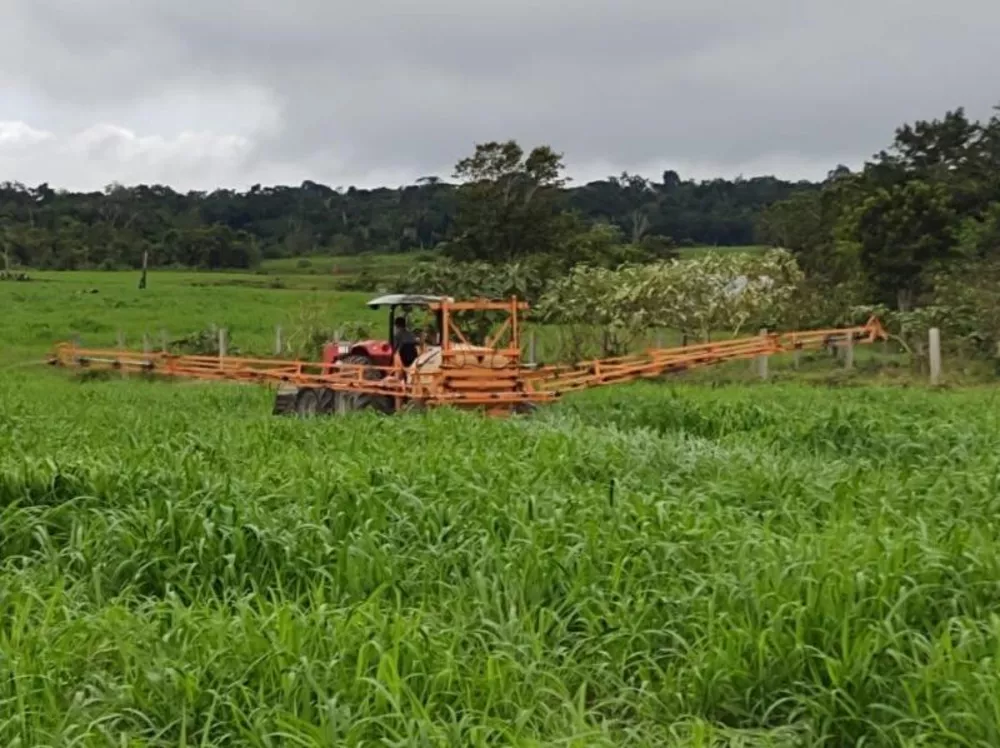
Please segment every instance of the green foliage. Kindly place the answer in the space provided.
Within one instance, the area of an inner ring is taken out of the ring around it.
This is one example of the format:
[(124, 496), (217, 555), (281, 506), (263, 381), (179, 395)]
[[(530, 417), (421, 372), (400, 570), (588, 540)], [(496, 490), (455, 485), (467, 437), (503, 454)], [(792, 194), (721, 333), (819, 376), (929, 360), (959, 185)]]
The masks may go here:
[[(178, 192), (164, 185), (111, 185), (102, 192), (78, 193), (11, 182), (0, 183), (0, 248), (12, 264), (41, 269), (137, 269), (146, 250), (152, 267), (246, 268), (262, 260), (310, 255), (345, 256), (369, 252), (401, 254), (424, 251), (463, 234), (471, 225), (474, 255), (494, 259), (553, 247), (568, 226), (548, 219), (554, 207), (581, 215), (583, 227), (607, 222), (619, 228), (629, 244), (640, 244), (655, 252), (672, 244), (741, 245), (752, 243), (754, 218), (768, 205), (789, 195), (798, 185), (774, 179), (686, 181), (669, 171), (661, 184), (628, 175), (571, 189), (561, 185), (559, 157), (545, 146), (515, 159), (510, 144), (494, 144), (461, 163), (459, 173), (473, 181), (462, 188), (431, 176), (399, 189), (336, 189), (307, 180), (298, 186), (254, 186), (245, 191)], [(459, 209), (460, 195), (490, 196), (490, 205), (505, 204), (509, 216), (498, 222), (479, 212), (477, 199)], [(477, 180), (481, 176), (490, 179), (504, 175), (505, 197)], [(520, 226), (518, 237), (507, 237), (502, 226)]]
[(988, 205), (981, 216), (968, 218), (963, 221), (959, 230), (958, 251), (966, 258), (973, 259), (996, 258), (1000, 257), (1000, 201)]
[(595, 324), (610, 331), (616, 350), (625, 348), (630, 337), (649, 327), (670, 327), (707, 341), (714, 330), (736, 336), (751, 322), (772, 327), (778, 324), (803, 277), (792, 255), (785, 250), (773, 250), (762, 254), (710, 253), (696, 259), (624, 266), (614, 270), (579, 265), (566, 277), (553, 282), (541, 302), (539, 312), (546, 321), (570, 324)]
[[(355, 319), (339, 320), (333, 303), (327, 299), (301, 303), (285, 329), (284, 354), (308, 360), (321, 360), (324, 345), (334, 340), (351, 342), (371, 338), (375, 329), (372, 321)], [(382, 338), (387, 334), (385, 330), (381, 330), (377, 334)]]
[(539, 146), (526, 155), (515, 141), (493, 142), (477, 145), (474, 155), (459, 161), (454, 174), (463, 182), (458, 191), (458, 210), (455, 220), (453, 238), (440, 248), (443, 254), (453, 260), (472, 261), (509, 262), (531, 255), (554, 255), (570, 228), (562, 217), (560, 188), (564, 185), (562, 156), (547, 146)]
[[(169, 350), (173, 353), (195, 355), (206, 355), (217, 356), (220, 352), (220, 345), (219, 328), (214, 324), (181, 337), (169, 341)], [(233, 342), (231, 331), (227, 331), (227, 342), (226, 349), (228, 355), (240, 355), (240, 350)]]
[(879, 315), (890, 331), (898, 337), (915, 356), (914, 361), (921, 368), (927, 363), (925, 357), (929, 328), (936, 327), (941, 330), (942, 346), (946, 352), (963, 357), (1000, 358), (1000, 306), (996, 302), (1000, 289), (1000, 259), (957, 261), (928, 277), (933, 289), (926, 304), (915, 309), (901, 311), (878, 307), (861, 307), (859, 314), (874, 313)]
[(865, 198), (846, 218), (842, 229), (844, 237), (857, 243), (859, 260), (882, 300), (898, 297), (900, 309), (906, 310), (923, 288), (921, 280), (925, 271), (952, 256), (955, 244), (956, 215), (948, 190), (942, 185), (915, 180), (889, 188), (879, 188)]
[(533, 301), (539, 297), (546, 284), (546, 274), (552, 267), (544, 257), (497, 264), (486, 262), (457, 262), (441, 261), (417, 265), (399, 276), (393, 285), (394, 289), (402, 293), (418, 293), (450, 296), (456, 299), (484, 298), (501, 299), (516, 296), (521, 299)]
[(881, 152), (856, 175), (841, 167), (831, 173), (819, 192), (806, 190), (764, 209), (757, 222), (760, 239), (792, 248), (808, 275), (819, 282), (871, 288), (871, 299), (906, 310), (929, 301), (933, 290), (929, 278), (951, 262), (986, 257), (1000, 246), (1000, 215), (996, 206), (1000, 200), (1000, 114), (984, 122), (970, 121), (961, 107), (939, 120), (915, 122), (898, 128), (891, 148)]
[(598, 223), (588, 227), (581, 227), (569, 233), (556, 249), (552, 262), (555, 266), (564, 271), (578, 264), (596, 267), (614, 268), (624, 264), (645, 262), (668, 259), (677, 255), (677, 250), (668, 239), (646, 235), (637, 242), (627, 243), (620, 229), (612, 224)]
[(757, 218), (766, 207), (788, 197), (801, 188), (817, 189), (816, 185), (787, 182), (771, 177), (729, 180), (717, 179), (701, 181), (682, 180), (676, 172), (666, 171), (660, 183), (629, 174), (590, 183), (569, 191), (567, 195), (570, 207), (591, 221), (612, 223), (618, 227), (629, 243), (642, 243), (643, 239), (658, 237), (680, 246), (736, 246), (754, 244), (754, 229)]
[(800, 330), (817, 329), (833, 326), (847, 326), (865, 322), (867, 318), (859, 319), (856, 309), (868, 303), (872, 296), (869, 285), (863, 278), (857, 277), (837, 283), (833, 283), (820, 277), (806, 276), (797, 286), (790, 300), (784, 305), (780, 320), (784, 328)]
[(212, 384), (181, 387), (121, 380), (76, 385), (55, 376), (0, 373), (0, 702), (10, 706), (0, 723), (2, 745), (413, 745), (742, 746), (998, 744), (1000, 717), (987, 705), (997, 687), (996, 542), (990, 529), (996, 510), (998, 403), (992, 394), (864, 389), (629, 387), (577, 396), (529, 421), (500, 422), (446, 412), (384, 420), (357, 415), (306, 422), (269, 417), (270, 392), (257, 388)]

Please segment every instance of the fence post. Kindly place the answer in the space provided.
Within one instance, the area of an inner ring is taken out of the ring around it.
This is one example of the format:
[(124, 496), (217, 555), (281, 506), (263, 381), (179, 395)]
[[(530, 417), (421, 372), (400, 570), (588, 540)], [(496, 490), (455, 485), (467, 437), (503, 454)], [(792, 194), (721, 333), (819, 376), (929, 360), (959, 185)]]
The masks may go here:
[(853, 369), (854, 363), (854, 343), (853, 334), (849, 333), (844, 344), (844, 367), (848, 370)]
[(161, 332), (161, 351), (165, 353), (168, 352), (169, 346), (169, 338), (167, 330), (163, 329)]
[(940, 332), (937, 327), (929, 329), (929, 348), (930, 380), (932, 385), (936, 385), (940, 384), (941, 372)]
[(529, 364), (534, 365), (536, 362), (536, 356), (537, 350), (536, 348), (537, 342), (535, 329), (529, 332), (529, 347), (528, 354)]
[(143, 335), (143, 353), (148, 354), (151, 352), (152, 348), (150, 339), (148, 333), (144, 332)]
[(220, 369), (224, 368), (224, 360), (227, 354), (227, 332), (225, 328), (219, 328), (218, 333), (219, 363), (219, 367)]
[[(757, 357), (757, 368), (759, 376), (763, 380), (768, 380), (768, 357), (765, 353)], [(766, 338), (767, 334), (767, 328), (761, 328), (759, 333), (761, 337)]]
[(275, 346), (274, 350), (275, 356), (280, 356), (283, 352), (282, 328), (281, 325), (277, 325), (275, 329)]
[(121, 362), (121, 356), (125, 351), (125, 336), (123, 331), (119, 329), (117, 333), (117, 348), (116, 365), (119, 369), (120, 376), (123, 378), (127, 378), (127, 372), (125, 367)]
[(793, 366), (797, 371), (800, 367), (802, 348), (796, 347), (793, 352)]
[(656, 348), (661, 349), (664, 347), (664, 341), (663, 334), (662, 330), (658, 330), (656, 336), (655, 342)]

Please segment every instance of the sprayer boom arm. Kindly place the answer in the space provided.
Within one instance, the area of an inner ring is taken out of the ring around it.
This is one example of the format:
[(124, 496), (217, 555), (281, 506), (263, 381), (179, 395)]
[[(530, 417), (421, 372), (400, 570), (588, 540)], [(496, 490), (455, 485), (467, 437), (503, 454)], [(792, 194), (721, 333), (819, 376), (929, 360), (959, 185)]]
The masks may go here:
[[(166, 352), (144, 353), (113, 349), (85, 349), (68, 342), (57, 346), (49, 363), (65, 367), (155, 374), (181, 378), (267, 384), (298, 392), (323, 391), (334, 396), (322, 399), (330, 408), (329, 402), (376, 403), (383, 411), (400, 410), (404, 405), (477, 407), (498, 415), (553, 400), (567, 392), (649, 378), (735, 360), (852, 343), (869, 343), (887, 336), (878, 320), (872, 317), (865, 326), (761, 335), (717, 342), (648, 350), (640, 354), (595, 360), (567, 366), (525, 367), (521, 361), (519, 313), (528, 307), (514, 298), (507, 301), (480, 300), (457, 302), (445, 298), (430, 305), (442, 319), (441, 346), (427, 349), (412, 365), (404, 368), (397, 353), (390, 367), (348, 362), (318, 362), (236, 357), (221, 355), (174, 355)], [(505, 312), (508, 316), (481, 345), (473, 344), (455, 321), (464, 312)]]

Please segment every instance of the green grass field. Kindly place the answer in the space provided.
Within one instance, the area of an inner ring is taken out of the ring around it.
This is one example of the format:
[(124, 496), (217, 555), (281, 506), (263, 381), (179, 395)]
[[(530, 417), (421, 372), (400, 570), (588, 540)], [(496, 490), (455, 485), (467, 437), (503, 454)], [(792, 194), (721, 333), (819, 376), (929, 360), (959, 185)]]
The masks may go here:
[(141, 348), (144, 333), (158, 346), (163, 329), (171, 339), (202, 330), (213, 324), (228, 329), (232, 342), (243, 351), (267, 354), (273, 353), (276, 325), (288, 330), (322, 322), (332, 325), (352, 321), (367, 321), (381, 328), (387, 324), (383, 317), (364, 306), (370, 293), (345, 293), (323, 286), (309, 276), (286, 276), (287, 287), (277, 288), (266, 285), (269, 278), (246, 273), (151, 272), (146, 290), (138, 290), (138, 273), (94, 272), (62, 272), (32, 273), (32, 281), (25, 283), (0, 283), (0, 309), (4, 309), (0, 339), (0, 363), (44, 355), (53, 343), (78, 335), (85, 346), (116, 346), (120, 330), (128, 347)]
[(364, 414), (312, 422), (270, 418), (268, 393), (253, 388), (118, 381), (75, 383), (53, 374), (0, 377), (0, 693), (0, 741), (5, 745), (700, 745), (996, 745), (1000, 739), (997, 508), (997, 399), (991, 395), (874, 389), (630, 387), (585, 394), (527, 420), (497, 421), (446, 412), (384, 420)]
[(416, 262), (432, 259), (435, 255), (429, 251), (415, 251), (401, 254), (369, 254), (345, 256), (335, 256), (325, 255), (265, 260), (261, 265), (261, 269), (269, 274), (284, 274), (296, 276), (307, 275), (332, 275), (340, 278), (357, 275), (365, 271), (383, 274), (399, 274), (404, 272)]
[(232, 284), (252, 274), (155, 273), (141, 292), (134, 273), (41, 273), (31, 282), (0, 285), (0, 746), (261, 746), (402, 745), (629, 746), (998, 745), (1000, 741), (1000, 556), (995, 518), (1000, 491), (1000, 401), (995, 390), (812, 386), (779, 369), (776, 384), (756, 385), (745, 361), (721, 377), (616, 387), (575, 395), (528, 418), (499, 421), (448, 411), (383, 418), (365, 413), (315, 420), (273, 418), (270, 391), (252, 386), (117, 379), (78, 381), (65, 373), (33, 365), (55, 340), (79, 334), (85, 344), (113, 344), (120, 328), (132, 342), (164, 326), (179, 334), (225, 324), (237, 345), (268, 352), (275, 324), (292, 325), (306, 309), (342, 319), (363, 319), (366, 294)]

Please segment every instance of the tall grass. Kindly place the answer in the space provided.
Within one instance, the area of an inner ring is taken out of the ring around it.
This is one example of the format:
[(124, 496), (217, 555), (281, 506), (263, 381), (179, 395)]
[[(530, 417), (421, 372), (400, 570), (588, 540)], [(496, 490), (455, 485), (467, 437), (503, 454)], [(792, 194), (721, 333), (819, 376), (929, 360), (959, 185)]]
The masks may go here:
[(532, 419), (498, 422), (450, 412), (382, 419), (360, 415), (305, 422), (270, 418), (267, 393), (253, 388), (112, 381), (81, 384), (17, 374), (0, 379), (0, 741), (5, 745), (856, 745), (998, 745), (1000, 706), (997, 669), (1000, 560), (995, 521), (1000, 493), (997, 402), (978, 394), (859, 390), (830, 392), (785, 386), (755, 390), (634, 387), (577, 397)]

